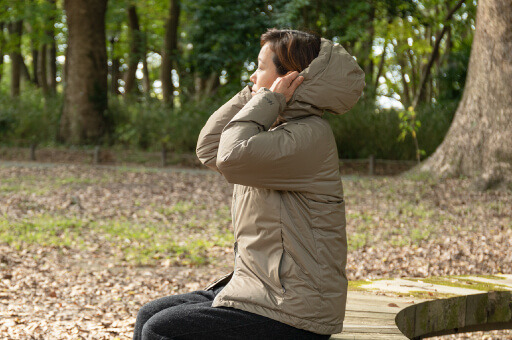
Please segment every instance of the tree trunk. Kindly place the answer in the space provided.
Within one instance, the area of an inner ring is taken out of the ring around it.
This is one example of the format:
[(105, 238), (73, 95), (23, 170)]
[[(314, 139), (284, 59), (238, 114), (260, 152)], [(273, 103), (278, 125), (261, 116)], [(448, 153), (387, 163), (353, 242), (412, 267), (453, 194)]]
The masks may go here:
[(443, 177), (463, 175), (474, 178), (476, 187), (483, 190), (502, 184), (512, 184), (512, 81), (512, 27), (512, 3), (508, 0), (480, 0), (477, 7), (476, 27), (468, 69), (468, 73), (464, 93), (449, 131), (444, 140), (433, 155), (420, 166), (419, 171), (430, 171)]
[(147, 57), (147, 35), (145, 32), (143, 36), (144, 38), (144, 46), (142, 59), (143, 63), (143, 90), (145, 94), (149, 99), (150, 96), (151, 88), (151, 84), (148, 66)]
[(15, 97), (19, 96), (20, 92), (20, 84), (22, 68), (21, 44), (22, 26), (22, 21), (21, 20), (9, 24), (9, 39), (11, 43), (11, 48), (12, 52), (10, 53), (11, 65), (11, 97)]
[(107, 107), (107, 75), (108, 71), (107, 62), (105, 28), (105, 14), (107, 6), (107, 0), (65, 0), (64, 5), (67, 17), (68, 31), (68, 41), (66, 54), (64, 107), (60, 125), (60, 139), (72, 143), (99, 142), (106, 131), (105, 111)]
[(119, 67), (120, 69), (120, 63), (119, 58), (116, 53), (116, 45), (118, 38), (114, 36), (110, 38), (111, 49), (112, 53), (111, 58), (111, 64), (110, 73), (111, 77), (110, 88), (110, 92), (115, 95), (120, 95), (119, 86), (120, 72)]
[(173, 63), (176, 59), (177, 55), (177, 36), (179, 24), (180, 4), (180, 0), (170, 0), (170, 4), (169, 15), (165, 24), (165, 31), (164, 46), (162, 52), (162, 60), (160, 72), (160, 76), (162, 85), (163, 101), (170, 104), (172, 107), (173, 103), (172, 99), (173, 95), (172, 73)]
[(37, 69), (37, 73), (39, 85), (42, 89), (44, 95), (47, 95), (49, 92), (49, 87), (47, 81), (47, 45), (45, 44), (41, 44), (40, 47), (39, 51), (39, 55)]
[[(57, 85), (57, 65), (56, 61), (57, 55), (57, 51), (55, 39), (55, 33), (54, 26), (56, 19), (53, 14), (50, 18), (50, 22), (51, 26), (46, 33), (52, 42), (48, 44), (47, 67), (47, 85), (48, 83), (50, 93), (55, 94)], [(56, 5), (55, 0), (48, 0), (51, 4), (53, 9), (56, 10)]]
[(39, 63), (39, 59), (40, 51), (38, 47), (41, 47), (38, 42), (31, 41), (32, 47), (32, 71), (33, 77), (32, 79), (34, 84), (39, 87), (40, 86), (39, 77), (38, 67)]
[(367, 29), (369, 33), (369, 36), (367, 40), (362, 42), (363, 46), (363, 50), (362, 61), (366, 78), (366, 84), (373, 84), (373, 70), (374, 66), (372, 57), (372, 51), (375, 29), (374, 25), (375, 13), (375, 7), (373, 1), (369, 3), (371, 7), (369, 13), (368, 25)]
[(128, 20), (130, 36), (129, 40), (130, 42), (130, 51), (128, 63), (128, 69), (125, 75), (125, 80), (124, 91), (125, 95), (131, 93), (133, 89), (136, 82), (136, 73), (138, 66), (139, 60), (141, 59), (143, 52), (143, 44), (142, 37), (139, 25), (139, 21), (135, 6), (131, 5), (128, 9)]
[(28, 82), (33, 82), (28, 69), (23, 58), (20, 53), (20, 57), (19, 59), (21, 67), (21, 76)]
[(4, 25), (6, 25), (2, 22), (0, 22), (0, 82), (1, 82), (3, 75), (3, 68), (4, 50), (5, 43), (4, 32)]
[(212, 72), (209, 76), (205, 76), (195, 75), (195, 91), (194, 96), (196, 101), (200, 101), (203, 98), (210, 96), (216, 92), (220, 84), (218, 72)]

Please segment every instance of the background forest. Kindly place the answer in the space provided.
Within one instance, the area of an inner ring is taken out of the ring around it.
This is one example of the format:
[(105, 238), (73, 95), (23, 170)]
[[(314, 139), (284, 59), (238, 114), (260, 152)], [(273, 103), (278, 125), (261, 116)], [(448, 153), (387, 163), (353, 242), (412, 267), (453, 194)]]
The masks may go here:
[[(108, 146), (154, 150), (166, 149), (175, 152), (193, 152), (199, 132), (210, 114), (246, 85), (255, 69), (259, 48), (259, 36), (269, 27), (288, 28), (312, 31), (341, 44), (354, 56), (366, 74), (366, 89), (356, 107), (343, 116), (325, 115), (334, 130), (340, 158), (365, 158), (371, 155), (385, 159), (416, 159), (419, 148), (422, 159), (431, 154), (441, 142), (449, 127), (463, 91), (475, 24), (476, 0), (335, 0), (248, 0), (244, 1), (210, 0), (89, 0), (86, 14), (81, 0), (0, 0), (0, 90), (0, 143), (5, 146), (54, 145)], [(80, 106), (80, 83), (97, 83), (86, 118), (92, 121), (90, 131), (76, 134), (69, 129), (76, 114), (72, 106)], [(93, 68), (73, 56), (86, 44), (94, 44)]]

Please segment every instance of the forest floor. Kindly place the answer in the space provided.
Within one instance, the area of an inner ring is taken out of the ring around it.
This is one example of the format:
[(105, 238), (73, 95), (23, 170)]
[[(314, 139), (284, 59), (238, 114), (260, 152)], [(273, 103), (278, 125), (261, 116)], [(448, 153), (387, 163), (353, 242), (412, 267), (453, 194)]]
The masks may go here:
[[(233, 240), (230, 209), (232, 188), (219, 174), (209, 171), (117, 167), (111, 168), (69, 164), (33, 166), (0, 163), (0, 339), (131, 339), (137, 310), (145, 303), (162, 296), (184, 293), (199, 289), (233, 268)], [(473, 192), (467, 179), (437, 180), (426, 178), (398, 177), (352, 177), (344, 180), (349, 251), (347, 269), (348, 280), (408, 277), (512, 273), (512, 253), (509, 246), (512, 235), (512, 191)], [(494, 339), (512, 338), (511, 332), (495, 336), (478, 334), (458, 337), (463, 338)]]

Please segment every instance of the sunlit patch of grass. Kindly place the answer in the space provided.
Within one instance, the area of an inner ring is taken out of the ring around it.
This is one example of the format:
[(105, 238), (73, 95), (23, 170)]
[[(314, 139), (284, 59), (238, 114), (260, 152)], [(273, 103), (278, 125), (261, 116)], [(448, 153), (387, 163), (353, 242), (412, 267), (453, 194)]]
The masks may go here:
[(410, 230), (410, 238), (413, 243), (418, 243), (421, 241), (427, 240), (430, 236), (432, 231), (430, 228), (414, 228)]
[(361, 248), (365, 246), (369, 243), (370, 239), (369, 234), (367, 233), (359, 233), (355, 232), (357, 233), (348, 233), (347, 236), (348, 249), (351, 250), (356, 250)]
[(218, 232), (214, 234), (211, 238), (214, 242), (217, 245), (223, 247), (232, 247), (235, 241), (233, 232), (229, 231), (218, 231)]
[(43, 194), (47, 193), (50, 189), (49, 187), (43, 184), (34, 176), (24, 176), (19, 178), (4, 178), (0, 179), (0, 193), (14, 193)]
[(162, 214), (166, 216), (170, 216), (176, 214), (181, 214), (183, 215), (188, 213), (194, 210), (195, 209), (202, 209), (205, 207), (203, 206), (197, 206), (191, 201), (178, 201), (178, 202), (173, 205), (174, 206), (166, 207), (161, 207), (157, 208), (157, 211)]
[(83, 248), (84, 243), (81, 237), (83, 232), (88, 228), (88, 223), (77, 219), (55, 219), (47, 217), (41, 217), (34, 220), (27, 219), (15, 221), (9, 221), (8, 219), (0, 218), (0, 241), (4, 242), (19, 249), (25, 244), (30, 244), (42, 246), (71, 247)]
[(209, 253), (213, 246), (226, 247), (231, 247), (234, 241), (232, 232), (228, 230), (220, 230), (213, 236), (208, 238), (195, 235), (184, 239), (175, 234), (172, 229), (158, 225), (139, 224), (127, 221), (115, 220), (96, 222), (84, 220), (41, 215), (33, 218), (13, 221), (0, 217), (0, 242), (4, 242), (18, 249), (29, 247), (48, 246), (58, 248), (71, 248), (77, 250), (84, 250), (92, 248), (115, 255), (116, 260), (126, 261), (137, 265), (151, 265), (162, 259), (174, 259), (175, 264), (199, 266), (207, 264), (211, 261)]

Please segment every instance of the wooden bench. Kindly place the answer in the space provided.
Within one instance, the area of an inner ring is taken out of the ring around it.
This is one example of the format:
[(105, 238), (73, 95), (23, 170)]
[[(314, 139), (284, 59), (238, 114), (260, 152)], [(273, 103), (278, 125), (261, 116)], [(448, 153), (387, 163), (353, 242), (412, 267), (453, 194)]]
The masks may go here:
[(396, 317), (396, 323), (399, 329), (410, 339), (420, 339), (426, 337), (468, 332), (508, 329), (512, 329), (512, 292), (508, 291), (491, 291), (486, 293), (455, 297), (451, 298), (428, 301), (407, 307), (401, 310)]
[(331, 335), (331, 339), (350, 340), (373, 340), (386, 339), (390, 340), (419, 339), (427, 337), (467, 332), (496, 330), (512, 328), (512, 291), (493, 291), (485, 293), (450, 298), (424, 301), (411, 298), (394, 297), (375, 295), (374, 293), (349, 291), (343, 332)]

